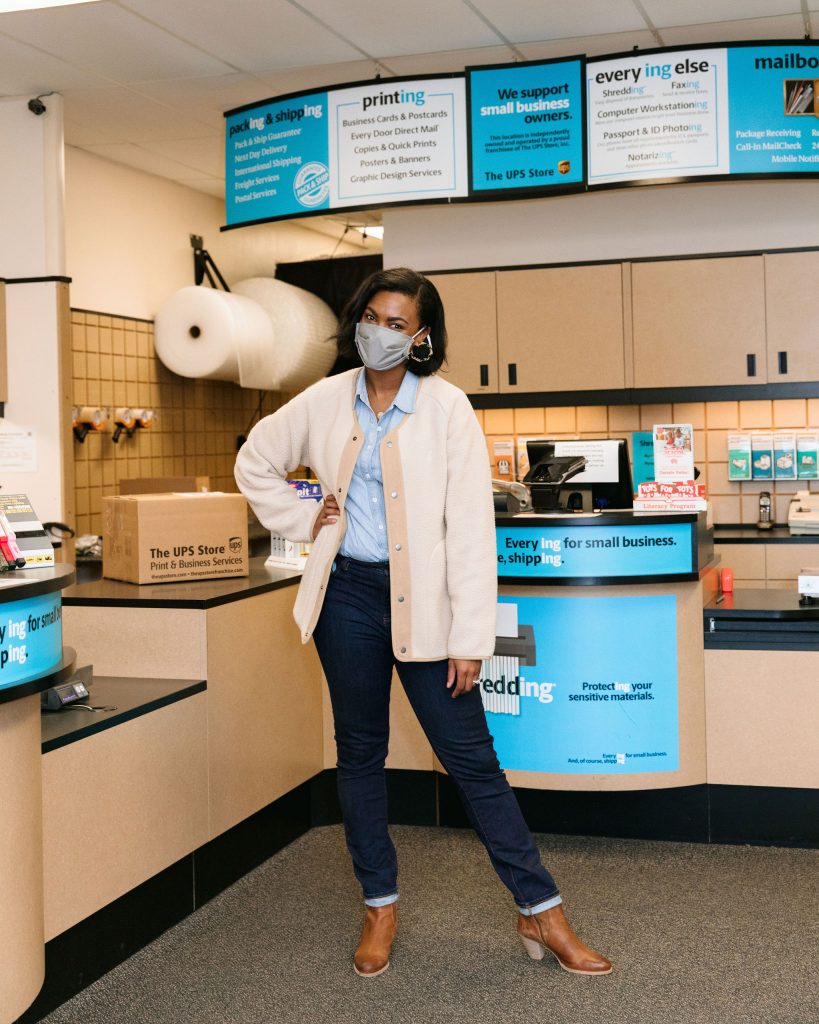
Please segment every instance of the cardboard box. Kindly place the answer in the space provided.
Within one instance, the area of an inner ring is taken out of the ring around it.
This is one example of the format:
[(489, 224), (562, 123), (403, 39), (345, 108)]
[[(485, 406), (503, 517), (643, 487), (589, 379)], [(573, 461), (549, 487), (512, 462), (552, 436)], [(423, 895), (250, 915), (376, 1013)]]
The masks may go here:
[(121, 480), (119, 490), (121, 495), (156, 493), (187, 492), (201, 492), (210, 490), (210, 476), (180, 476), (178, 477), (135, 478)]
[(103, 498), (103, 576), (136, 583), (152, 583), (248, 575), (248, 537), (246, 500), (240, 494), (212, 493), (120, 495)]

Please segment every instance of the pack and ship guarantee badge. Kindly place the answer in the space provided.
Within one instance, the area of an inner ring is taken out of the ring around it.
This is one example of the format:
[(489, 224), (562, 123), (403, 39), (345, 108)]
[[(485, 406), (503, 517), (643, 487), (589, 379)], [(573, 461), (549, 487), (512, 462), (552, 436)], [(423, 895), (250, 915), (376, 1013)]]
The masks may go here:
[(294, 193), (297, 200), (303, 206), (312, 208), (321, 205), (327, 198), (329, 194), (329, 169), (322, 162), (312, 161), (303, 165), (299, 170), (294, 179)]

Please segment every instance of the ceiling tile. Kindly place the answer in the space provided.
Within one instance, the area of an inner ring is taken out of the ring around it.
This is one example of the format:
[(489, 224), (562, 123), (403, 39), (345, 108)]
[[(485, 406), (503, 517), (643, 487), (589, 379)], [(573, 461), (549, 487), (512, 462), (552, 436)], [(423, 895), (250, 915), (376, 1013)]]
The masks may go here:
[(676, 0), (642, 0), (642, 4), (655, 27), (660, 28), (685, 25), (697, 25), (712, 22), (728, 22), (740, 19), (756, 19), (781, 15), (800, 14), (800, 0), (736, 0), (686, 0), (685, 4)]
[(64, 93), (65, 118), (81, 126), (87, 124), (121, 141), (138, 142), (206, 136), (212, 131), (212, 127), (198, 121), (188, 113), (169, 108), (122, 86), (112, 86), (105, 89), (83, 90), (69, 90)]
[(642, 50), (658, 45), (654, 36), (649, 30), (636, 30), (629, 33), (614, 33), (605, 35), (528, 43), (522, 43), (517, 46), (527, 59), (531, 60), (583, 54), (591, 57), (634, 50), (635, 46)]
[(0, 92), (9, 95), (37, 94), (49, 91), (60, 91), (67, 88), (98, 87), (106, 84), (105, 80), (91, 72), (75, 67), (59, 58), (4, 35), (0, 34)]
[(791, 38), (800, 42), (804, 33), (802, 16), (795, 16), (764, 18), (744, 21), (734, 21), (660, 29), (665, 44), (673, 46), (692, 43), (787, 39)]
[(515, 58), (515, 54), (508, 46), (500, 45), (476, 49), (429, 53), (419, 53), (411, 55), (390, 58), (388, 62), (390, 69), (397, 75), (439, 74), (463, 71), (467, 66), (500, 63), (511, 63)]
[(190, 0), (121, 0), (124, 6), (232, 65), (234, 69), (249, 71), (271, 70), (277, 68), (351, 60), (361, 56), (360, 51), (284, 0), (230, 0), (230, 4)]
[(215, 178), (223, 177), (225, 169), (225, 152), (224, 129), (218, 134), (208, 138), (146, 142), (141, 145), (145, 150), (167, 158), (194, 170), (199, 174)]
[(266, 98), (271, 94), (267, 84), (255, 76), (243, 74), (233, 74), (199, 78), (141, 83), (135, 87), (136, 91), (166, 105), (188, 112), (199, 121), (206, 123), (215, 130), (224, 128), (224, 111)]
[(0, 15), (0, 31), (12, 37), (36, 46), (65, 60), (119, 82), (131, 82), (154, 78), (171, 78), (222, 73), (234, 70), (222, 62), (111, 3), (99, 3), (6, 14)]
[[(436, 50), (490, 46), (499, 43), (498, 35), (472, 10), (460, 0), (413, 0), (411, 12), (395, 11), (392, 16), (380, 9), (376, 17), (372, 0), (346, 0), (342, 5), (336, 0), (299, 0), (300, 4), (372, 56), (385, 57), (423, 52), (433, 42)], [(401, 26), (396, 30), (399, 17)]]
[(320, 89), (327, 86), (352, 82), (369, 80), (374, 76), (376, 66), (374, 62), (367, 60), (358, 60), (324, 65), (258, 73), (254, 77), (263, 85), (256, 97), (259, 101), (272, 97), (309, 89)]
[(81, 148), (94, 145), (112, 145), (122, 140), (101, 131), (92, 125), (83, 125), (64, 119), (64, 137), (66, 145)]
[(522, 0), (511, 4), (508, 0), (473, 0), (474, 4), (503, 35), (513, 43), (539, 41), (645, 29), (645, 22), (631, 0), (572, 0), (568, 3), (563, 0)]

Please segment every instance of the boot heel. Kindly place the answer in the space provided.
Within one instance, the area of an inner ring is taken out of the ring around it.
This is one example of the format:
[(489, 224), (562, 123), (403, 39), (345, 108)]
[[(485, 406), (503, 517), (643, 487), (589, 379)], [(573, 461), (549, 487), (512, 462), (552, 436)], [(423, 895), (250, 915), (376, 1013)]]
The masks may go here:
[(526, 952), (530, 958), (536, 961), (541, 961), (545, 955), (545, 949), (542, 944), (520, 934), (520, 938)]

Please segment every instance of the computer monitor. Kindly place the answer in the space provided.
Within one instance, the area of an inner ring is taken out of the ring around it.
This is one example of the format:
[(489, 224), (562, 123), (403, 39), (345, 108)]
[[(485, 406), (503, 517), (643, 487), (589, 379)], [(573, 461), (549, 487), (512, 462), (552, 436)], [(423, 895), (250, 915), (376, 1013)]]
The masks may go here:
[(526, 441), (530, 471), (524, 479), (527, 483), (533, 475), (537, 477), (537, 467), (550, 459), (581, 455), (587, 460), (585, 469), (565, 482), (560, 489), (559, 504), (568, 511), (603, 511), (607, 509), (629, 509), (633, 507), (633, 486), (626, 439), (595, 439), (569, 440), (546, 439)]

